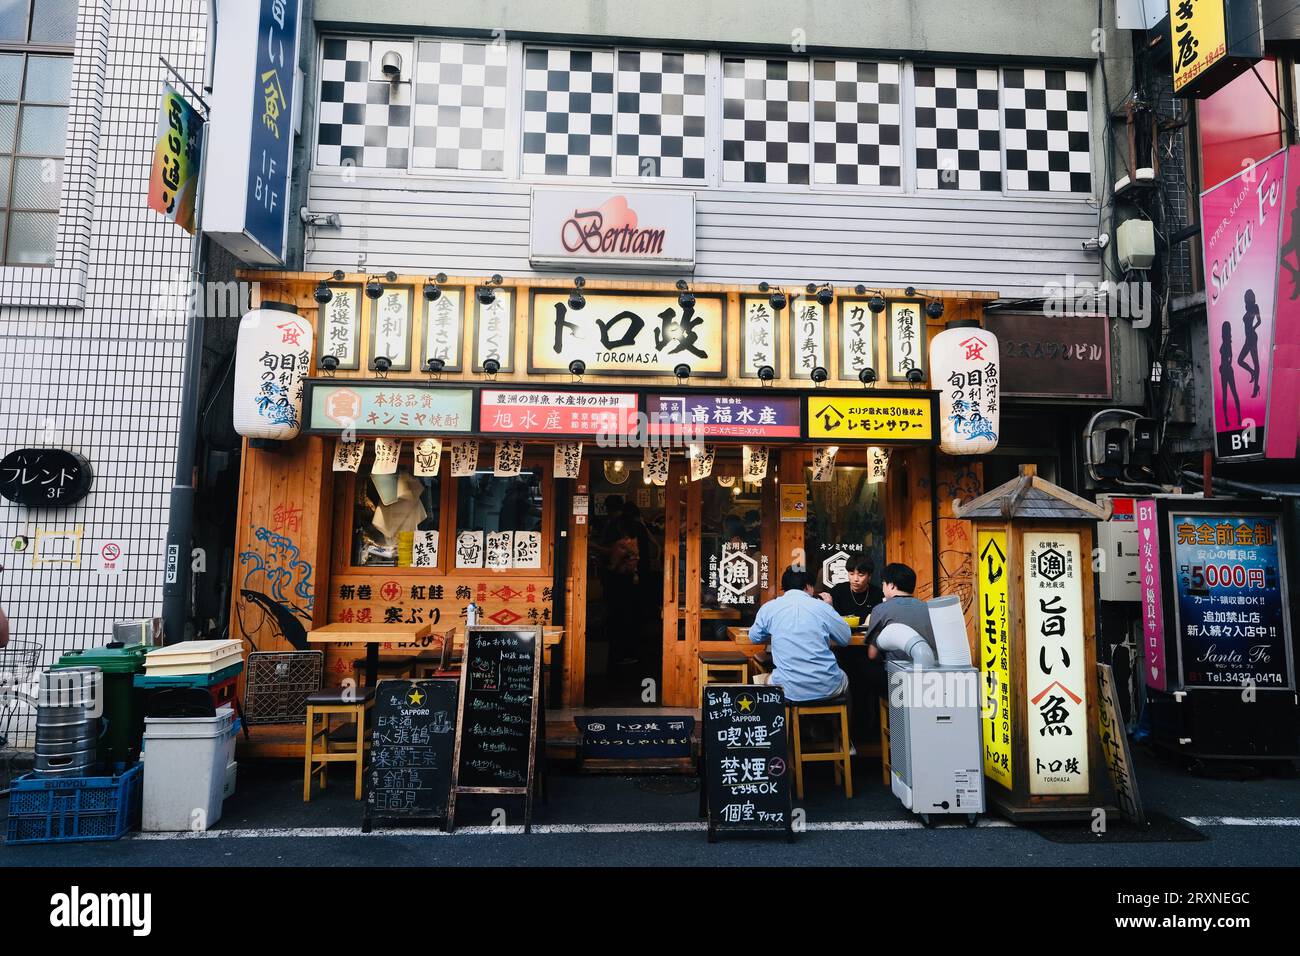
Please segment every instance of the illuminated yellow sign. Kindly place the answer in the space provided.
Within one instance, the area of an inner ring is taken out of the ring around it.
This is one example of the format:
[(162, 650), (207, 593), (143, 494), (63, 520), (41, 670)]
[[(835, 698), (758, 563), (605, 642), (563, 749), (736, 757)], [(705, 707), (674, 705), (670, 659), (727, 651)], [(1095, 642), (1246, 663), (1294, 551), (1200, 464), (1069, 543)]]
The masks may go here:
[(1170, 0), (1170, 26), (1172, 38), (1173, 84), (1176, 95), (1227, 55), (1227, 32), (1223, 0)]
[(1011, 732), (1011, 716), (1012, 712), (1009, 661), (1009, 609), (1006, 553), (1007, 535), (1002, 531), (980, 531), (977, 536), (980, 664), (981, 669), (983, 764), (985, 775), (1008, 789), (1013, 787)]
[(850, 397), (827, 397), (807, 396), (807, 437), (811, 439), (825, 439), (837, 442), (869, 442), (885, 444), (900, 442), (933, 442), (935, 438), (931, 399), (926, 397), (875, 395), (868, 392)]
[(678, 366), (685, 364), (693, 375), (725, 375), (724, 348), (725, 297), (703, 293), (692, 296), (684, 307), (677, 293), (618, 294), (586, 291), (582, 309), (572, 309), (569, 292), (534, 292), (530, 312), (530, 372), (569, 372), (571, 363), (581, 361), (587, 374), (672, 375)]

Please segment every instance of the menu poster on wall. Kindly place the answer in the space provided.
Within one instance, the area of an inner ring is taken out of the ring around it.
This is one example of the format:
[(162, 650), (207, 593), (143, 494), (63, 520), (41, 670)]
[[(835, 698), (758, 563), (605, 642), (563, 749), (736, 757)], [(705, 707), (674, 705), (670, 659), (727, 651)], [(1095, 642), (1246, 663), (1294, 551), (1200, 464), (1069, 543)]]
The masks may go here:
[(700, 444), (692, 443), (688, 448), (688, 457), (690, 465), (690, 481), (697, 481), (711, 476), (715, 459), (716, 446), (709, 444)]
[(780, 484), (780, 522), (805, 523), (807, 520), (808, 499), (806, 486), (802, 483), (796, 484)]
[(808, 378), (814, 368), (828, 369), (826, 342), (826, 307), (814, 300), (800, 297), (791, 303), (790, 315), (791, 358), (790, 377), (797, 380)]
[(494, 477), (511, 477), (518, 476), (521, 472), (523, 457), (523, 441), (515, 439), (496, 441), (494, 469)]
[(905, 382), (909, 371), (915, 369), (925, 370), (926, 354), (925, 320), (921, 301), (889, 301), (887, 310), (888, 322), (888, 349), (889, 355), (888, 382)]
[(322, 329), (322, 354), (335, 356), (339, 361), (338, 370), (355, 370), (359, 369), (360, 309), (361, 287), (356, 285), (340, 286), (330, 286), (332, 294), (331, 301), (321, 307)]
[(643, 471), (651, 480), (654, 485), (663, 487), (668, 481), (671, 458), (671, 453), (669, 448), (657, 446), (647, 446), (643, 452)]
[(482, 371), (484, 362), (490, 359), (497, 361), (501, 372), (512, 372), (514, 368), (514, 290), (497, 288), (492, 302), (486, 306), (476, 299), (476, 328), (474, 354), (474, 372)]
[(713, 841), (718, 831), (768, 831), (792, 833), (792, 795), (786, 701), (781, 688), (762, 685), (733, 685), (711, 684), (702, 688), (702, 802), (707, 813), (708, 840)]
[(876, 314), (869, 311), (866, 299), (849, 299), (839, 298), (838, 302), (839, 318), (839, 379), (847, 381), (860, 381), (859, 376), (864, 368), (878, 369), (876, 358)]
[(513, 555), (512, 531), (502, 531), (500, 532), (488, 532), (486, 536), (485, 557), (484, 566), (490, 570), (505, 570), (510, 568)]
[(340, 440), (337, 444), (333, 464), (333, 472), (358, 472), (360, 464), (364, 455), (365, 441), (346, 442)]
[(1214, 688), (1249, 686), (1264, 689), (1291, 689), (1294, 685), (1290, 649), (1289, 606), (1278, 516), (1259, 513), (1169, 512), (1173, 557), (1174, 605), (1183, 688)]
[(461, 531), (456, 536), (455, 565), (457, 569), (469, 569), (482, 568), (484, 564), (484, 531)]
[(380, 682), (370, 714), (373, 733), (361, 832), (369, 832), (372, 817), (423, 817), (446, 820), (453, 781), (459, 682), (453, 679), (410, 680), (387, 680)]
[(479, 626), (467, 628), (462, 677), (461, 709), (456, 750), (456, 788), (452, 800), (452, 820), (457, 796), (465, 792), (526, 794), (524, 832), (530, 832), (532, 783), (534, 774), (542, 634), (541, 627), (528, 628)]
[(451, 473), (453, 477), (467, 477), (473, 475), (477, 469), (478, 455), (478, 440), (467, 440), (451, 441), (450, 446)]
[(513, 542), (513, 566), (518, 569), (536, 569), (541, 567), (540, 547), (541, 543), (541, 533), (536, 531), (515, 531)]
[(1081, 543), (1079, 534), (1054, 531), (1026, 531), (1022, 539), (1024, 562), (1025, 691), (1026, 695), (1030, 794), (1086, 794), (1089, 790), (1087, 695), (1092, 676), (1085, 672)]
[(462, 293), (460, 289), (442, 289), (438, 299), (432, 302), (426, 301), (423, 353), (426, 364), (430, 359), (439, 359), (444, 363), (443, 371), (461, 371), (463, 314), (462, 309)]
[(436, 477), (439, 471), (442, 448), (442, 440), (430, 438), (417, 441), (414, 446), (414, 476), (419, 477)]
[(759, 368), (770, 367), (776, 375), (779, 369), (779, 335), (777, 317), (770, 305), (768, 297), (741, 296), (742, 323), (741, 328), (741, 375), (747, 377), (757, 377)]
[(559, 478), (575, 479), (579, 477), (581, 464), (583, 442), (557, 442), (554, 447), (554, 477)]
[(391, 371), (411, 371), (412, 292), (411, 288), (395, 289), (385, 289), (383, 296), (375, 302), (373, 307), (371, 353), (375, 357), (385, 356), (392, 362)]
[(1010, 677), (1010, 636), (1008, 594), (1007, 536), (1005, 531), (981, 531), (977, 534), (976, 551), (978, 564), (979, 658), (983, 690), (982, 713), (983, 768), (985, 775), (1009, 790), (1013, 789), (1012, 745), (1012, 703)]
[(438, 538), (439, 532), (435, 530), (416, 530), (413, 534), (412, 567), (421, 568), (436, 568), (438, 564)]
[(396, 439), (377, 437), (374, 442), (374, 462), (372, 468), (372, 474), (383, 475), (396, 473), (401, 451), (401, 442)]
[(742, 477), (745, 482), (755, 484), (764, 480), (767, 476), (769, 461), (769, 448), (765, 446), (757, 446), (743, 445), (742, 450)]

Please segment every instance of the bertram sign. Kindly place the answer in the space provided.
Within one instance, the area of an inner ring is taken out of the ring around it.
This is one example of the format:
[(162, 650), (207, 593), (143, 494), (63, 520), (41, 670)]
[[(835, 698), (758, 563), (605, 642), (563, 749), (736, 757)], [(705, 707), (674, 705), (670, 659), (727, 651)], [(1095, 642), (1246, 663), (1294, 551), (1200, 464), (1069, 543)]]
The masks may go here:
[(631, 267), (644, 272), (693, 270), (695, 262), (695, 218), (694, 193), (585, 191), (536, 188), (532, 193), (530, 236), (530, 261), (533, 266), (594, 271), (621, 271)]

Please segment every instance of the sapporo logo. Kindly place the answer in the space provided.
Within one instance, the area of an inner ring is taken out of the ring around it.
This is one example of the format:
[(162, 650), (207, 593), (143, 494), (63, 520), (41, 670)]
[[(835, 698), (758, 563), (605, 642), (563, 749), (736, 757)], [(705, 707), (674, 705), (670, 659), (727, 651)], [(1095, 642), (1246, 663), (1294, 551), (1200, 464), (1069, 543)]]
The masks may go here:
[(74, 884), (68, 893), (55, 893), (51, 898), (50, 925), (57, 928), (78, 928), (129, 927), (137, 938), (151, 934), (151, 893), (83, 893)]

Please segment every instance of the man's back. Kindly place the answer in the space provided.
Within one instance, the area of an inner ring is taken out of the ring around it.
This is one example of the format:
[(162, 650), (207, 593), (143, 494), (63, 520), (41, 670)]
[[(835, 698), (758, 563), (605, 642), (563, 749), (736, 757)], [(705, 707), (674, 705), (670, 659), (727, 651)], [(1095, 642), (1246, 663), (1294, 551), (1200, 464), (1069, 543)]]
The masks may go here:
[(928, 607), (924, 602), (910, 596), (899, 595), (887, 599), (872, 611), (870, 619), (870, 629), (867, 636), (868, 642), (874, 642), (880, 633), (889, 623), (900, 623), (912, 628), (927, 642), (937, 658), (937, 647), (930, 620)]
[(770, 638), (775, 666), (772, 683), (781, 684), (789, 700), (801, 701), (820, 699), (837, 693), (844, 686), (845, 676), (827, 642), (831, 639), (840, 644), (847, 644), (850, 636), (849, 628), (827, 603), (800, 590), (788, 590), (778, 598), (761, 606), (749, 631), (751, 640), (761, 642)]

